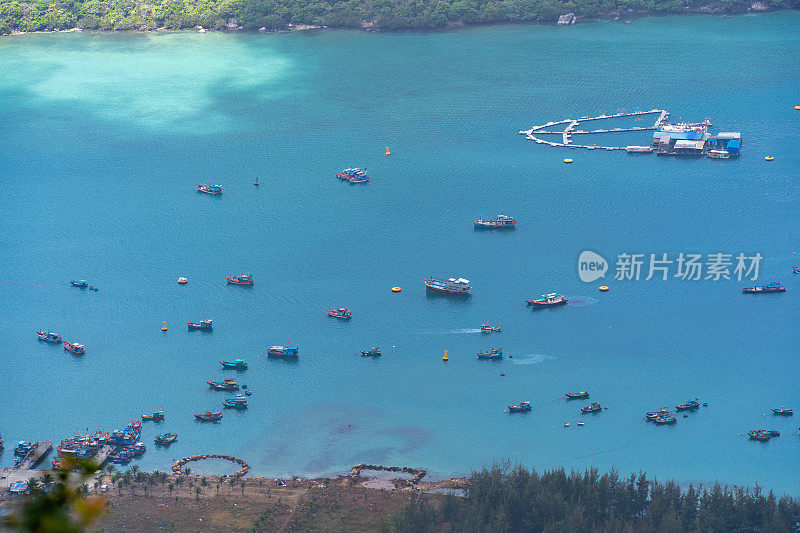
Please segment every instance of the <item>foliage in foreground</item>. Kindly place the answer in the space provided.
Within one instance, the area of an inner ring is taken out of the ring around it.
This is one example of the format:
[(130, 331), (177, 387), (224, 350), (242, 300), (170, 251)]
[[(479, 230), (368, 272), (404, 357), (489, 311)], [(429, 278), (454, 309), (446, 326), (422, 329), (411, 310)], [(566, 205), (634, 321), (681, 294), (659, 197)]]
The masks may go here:
[(492, 532), (630, 531), (645, 532), (667, 531), (712, 532), (744, 532), (749, 531), (800, 532), (800, 501), (786, 496), (779, 499), (771, 492), (765, 495), (757, 485), (751, 492), (740, 488), (732, 491), (717, 484), (710, 490), (697, 491), (691, 484), (684, 492), (674, 481), (663, 483), (648, 480), (644, 474), (623, 479), (614, 471), (600, 475), (595, 468), (582, 474), (574, 472), (568, 474), (562, 469), (540, 473), (519, 467), (512, 470), (506, 467), (497, 466), (473, 473), (465, 499), (448, 495), (438, 507), (422, 498), (409, 504), (392, 522), (396, 533), (416, 533), (429, 531)]
[[(199, 25), (214, 29), (242, 26), (245, 30), (266, 29), (285, 29), (290, 24), (309, 24), (356, 28), (366, 22), (382, 29), (432, 29), (454, 25), (538, 21), (549, 22), (566, 12), (592, 17), (619, 11), (632, 10), (651, 13), (674, 13), (687, 11), (732, 12), (746, 11), (754, 0), (28, 0), (0, 0), (0, 34), (16, 31), (39, 31), (74, 28), (107, 30), (178, 29)], [(797, 7), (800, 0), (759, 0), (765, 8)]]

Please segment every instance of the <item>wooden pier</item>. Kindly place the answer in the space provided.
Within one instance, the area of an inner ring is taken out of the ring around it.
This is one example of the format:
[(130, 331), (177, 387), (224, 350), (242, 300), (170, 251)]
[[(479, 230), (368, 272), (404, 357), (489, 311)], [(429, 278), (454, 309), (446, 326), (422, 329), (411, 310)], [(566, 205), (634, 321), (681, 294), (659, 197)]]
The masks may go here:
[[(615, 150), (627, 150), (622, 146), (606, 146), (582, 144), (575, 144), (571, 136), (576, 135), (657, 130), (669, 116), (669, 111), (658, 109), (648, 111), (639, 111), (628, 113), (618, 113), (610, 115), (602, 115), (594, 117), (583, 117), (579, 119), (567, 119), (536, 126), (528, 130), (519, 131), (519, 134), (524, 135), (528, 139), (540, 144), (546, 144), (551, 146), (575, 148)], [(633, 116), (653, 115), (658, 114), (653, 126), (644, 126), (625, 128), (601, 129), (588, 130), (576, 129), (582, 122)], [(561, 135), (561, 142), (555, 142), (542, 139), (538, 135)], [(565, 129), (558, 131), (546, 130), (558, 125), (565, 125)]]
[(16, 470), (29, 470), (34, 468), (51, 450), (53, 446), (52, 442), (42, 442), (34, 449), (29, 452), (14, 468)]

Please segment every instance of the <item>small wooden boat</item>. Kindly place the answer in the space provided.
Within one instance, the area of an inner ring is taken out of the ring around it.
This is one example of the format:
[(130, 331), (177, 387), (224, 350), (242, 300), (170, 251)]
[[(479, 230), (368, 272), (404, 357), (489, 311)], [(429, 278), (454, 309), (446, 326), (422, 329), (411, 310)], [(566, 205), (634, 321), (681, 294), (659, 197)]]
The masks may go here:
[(482, 333), (489, 333), (493, 332), (500, 331), (503, 325), (491, 326), (488, 324), (480, 324), (480, 329)]
[(212, 320), (205, 317), (197, 323), (187, 322), (187, 326), (189, 330), (212, 330)]
[(786, 291), (785, 287), (778, 282), (774, 282), (767, 285), (756, 286), (743, 288), (741, 292), (748, 294), (775, 293), (784, 292)]
[(782, 408), (784, 407), (776, 409), (774, 408), (770, 410), (776, 415), (787, 416), (791, 416), (793, 415), (793, 411), (792, 409)]
[(493, 218), (485, 218), (482, 216), (477, 219), (473, 219), (473, 224), (474, 228), (514, 228), (517, 222), (514, 218), (500, 214)]
[(81, 288), (86, 288), (88, 285), (86, 281), (84, 280), (76, 280), (78, 281), (71, 280), (70, 283), (73, 286)]
[(797, 274), (800, 273), (800, 266), (793, 266), (793, 273)]
[(670, 415), (669, 409), (663, 408), (653, 412), (646, 412), (645, 418), (649, 421), (653, 421), (658, 418), (665, 417)]
[(207, 411), (202, 414), (194, 414), (195, 418), (201, 421), (217, 421), (222, 419), (222, 412), (217, 412)]
[(520, 402), (518, 405), (507, 405), (508, 412), (524, 412), (532, 410), (532, 406), (529, 401)]
[(696, 409), (700, 407), (700, 403), (695, 399), (696, 400), (692, 400), (685, 403), (676, 405), (676, 410), (680, 411), (683, 410), (691, 410)]
[(341, 319), (351, 319), (352, 315), (351, 311), (347, 308), (340, 308), (336, 310), (326, 309), (329, 316)]
[(578, 391), (580, 392), (570, 393), (566, 393), (566, 396), (568, 400), (577, 399), (582, 399), (589, 398), (589, 392), (587, 391)]
[(371, 356), (375, 357), (377, 356), (381, 356), (381, 352), (379, 348), (375, 347), (373, 347), (369, 349), (371, 350), (362, 350), (361, 352), (362, 356)]
[(63, 347), (68, 351), (75, 354), (84, 354), (85, 350), (84, 345), (76, 343), (70, 343), (66, 341), (62, 341)]
[(230, 379), (226, 379), (221, 382), (217, 382), (209, 381), (207, 382), (212, 389), (217, 390), (229, 391), (238, 390), (240, 388), (238, 384), (235, 380)]
[(369, 181), (370, 177), (367, 175), (366, 171), (359, 168), (348, 168), (336, 174), (337, 177), (343, 180), (347, 181), (351, 183), (363, 183)]
[(36, 331), (37, 335), (39, 339), (44, 341), (53, 343), (57, 343), (62, 341), (61, 337), (57, 334), (52, 332), (48, 332)]
[(232, 277), (226, 277), (227, 283), (229, 284), (250, 286), (254, 284), (252, 276), (248, 274), (243, 274), (243, 275)]
[(247, 409), (248, 403), (246, 397), (242, 395), (239, 395), (232, 399), (226, 399), (223, 404), (224, 408), (243, 409)]
[(780, 431), (775, 429), (771, 429), (773, 430), (766, 430), (770, 437), (776, 437), (780, 436)]
[(231, 362), (227, 361), (222, 361), (220, 362), (223, 368), (232, 369), (243, 370), (247, 369), (247, 363), (243, 360), (237, 359)]
[(178, 434), (174, 433), (166, 433), (166, 434), (155, 436), (155, 444), (162, 446), (168, 446), (177, 440)]
[(598, 403), (596, 402), (592, 402), (589, 406), (581, 408), (581, 412), (584, 413), (589, 413), (598, 412), (602, 410), (602, 406)]
[(653, 419), (653, 422), (659, 425), (675, 424), (677, 422), (677, 418), (674, 416), (660, 416)]
[(140, 442), (136, 442), (131, 448), (134, 457), (138, 457), (142, 456), (145, 452), (146, 450), (146, 446), (144, 443)]
[(769, 431), (760, 429), (758, 430), (752, 430), (748, 432), (749, 437), (754, 440), (763, 441), (768, 441), (771, 437)]
[(549, 293), (551, 294), (546, 294), (537, 299), (526, 300), (526, 303), (534, 307), (553, 307), (561, 305), (566, 304), (568, 300), (561, 294), (557, 293)]
[(221, 185), (204, 185), (198, 184), (196, 185), (198, 192), (215, 195), (220, 195), (223, 191)]
[(163, 411), (158, 411), (151, 414), (142, 414), (141, 416), (142, 420), (144, 420), (161, 421), (165, 419), (165, 415), (164, 415)]
[(477, 352), (477, 357), (480, 359), (502, 359), (503, 355), (502, 348), (492, 348), (489, 351)]
[(288, 358), (297, 357), (298, 353), (298, 347), (271, 346), (267, 350), (267, 356), (272, 357), (279, 357)]

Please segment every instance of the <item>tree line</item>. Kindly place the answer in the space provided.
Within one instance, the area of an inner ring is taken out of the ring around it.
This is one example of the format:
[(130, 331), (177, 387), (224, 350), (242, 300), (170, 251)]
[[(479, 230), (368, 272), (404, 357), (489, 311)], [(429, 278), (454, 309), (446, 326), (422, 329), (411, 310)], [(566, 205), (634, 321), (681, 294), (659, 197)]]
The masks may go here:
[(592, 531), (639, 532), (800, 532), (800, 501), (787, 496), (777, 498), (772, 491), (765, 494), (759, 485), (751, 489), (722, 487), (718, 482), (711, 488), (698, 489), (691, 485), (684, 491), (674, 481), (660, 482), (648, 479), (644, 473), (622, 478), (613, 470), (601, 475), (595, 467), (582, 473), (566, 473), (563, 468), (542, 473), (520, 467), (497, 466), (472, 473), (465, 497), (448, 495), (438, 504), (435, 499), (417, 498), (392, 520), (393, 530), (398, 533), (418, 533), (438, 531), (481, 532), (588, 532)]
[[(307, 24), (345, 28), (358, 28), (366, 23), (378, 29), (395, 30), (423, 30), (466, 24), (529, 22), (553, 22), (561, 13), (572, 12), (589, 18), (616, 12), (676, 13), (691, 10), (708, 10), (720, 12), (747, 11), (753, 0), (21, 0), (0, 0), (0, 34), (16, 31), (44, 31), (77, 28), (93, 30), (142, 30), (191, 28), (200, 25), (207, 28), (223, 30), (231, 28), (281, 30), (292, 24)], [(798, 7), (800, 0), (759, 0), (767, 8)]]

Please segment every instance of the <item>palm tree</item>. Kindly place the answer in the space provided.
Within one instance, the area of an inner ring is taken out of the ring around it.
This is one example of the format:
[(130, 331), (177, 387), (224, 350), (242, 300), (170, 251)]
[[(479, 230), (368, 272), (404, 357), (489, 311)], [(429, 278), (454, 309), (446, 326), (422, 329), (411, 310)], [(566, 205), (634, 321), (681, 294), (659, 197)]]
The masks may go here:
[(168, 487), (169, 493), (170, 497), (173, 491), (174, 487), (173, 483), (169, 483)]
[(28, 491), (31, 493), (35, 493), (39, 491), (40, 490), (38, 478), (31, 477), (28, 481)]
[(196, 500), (199, 500), (199, 496), (202, 492), (202, 488), (200, 486), (196, 486), (198, 487), (195, 487)]
[(184, 469), (184, 472), (186, 476), (190, 476), (192, 471), (192, 469), (188, 467)]
[(48, 472), (42, 477), (41, 481), (44, 486), (48, 487), (52, 485), (54, 481), (54, 479), (52, 475)]

